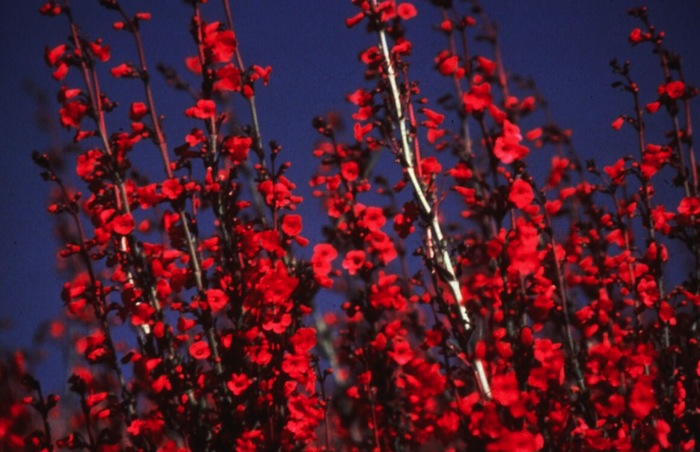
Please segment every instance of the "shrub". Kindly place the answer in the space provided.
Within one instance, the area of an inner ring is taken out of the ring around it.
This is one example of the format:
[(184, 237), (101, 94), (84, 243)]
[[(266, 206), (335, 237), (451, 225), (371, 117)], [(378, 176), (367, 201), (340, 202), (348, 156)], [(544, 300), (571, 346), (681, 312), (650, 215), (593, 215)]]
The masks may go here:
[[(170, 85), (190, 97), (182, 109), (193, 129), (167, 139), (153, 86), (154, 69), (144, 50), (140, 29), (148, 26), (149, 12), (127, 12), (117, 0), (98, 2), (115, 16), (113, 26), (134, 42), (134, 59), (114, 61), (109, 43), (85, 35), (66, 1), (50, 0), (40, 13), (67, 22), (68, 40), (46, 50), (45, 59), (59, 83), (60, 123), (72, 132), (77, 154), (33, 154), (44, 178), (54, 184), (49, 210), (56, 214), (63, 246), (60, 255), (72, 275), (61, 294), (67, 313), (51, 325), (56, 336), (68, 336), (73, 355), (67, 396), (44, 395), (39, 382), (24, 369), (21, 354), (4, 364), (3, 447), (20, 449), (155, 450), (635, 450), (694, 449), (698, 420), (700, 357), (697, 336), (700, 301), (700, 202), (689, 102), (698, 92), (685, 78), (680, 58), (664, 46), (664, 34), (651, 25), (645, 7), (629, 10), (639, 25), (629, 35), (630, 44), (650, 47), (662, 65), (661, 81), (655, 94), (641, 93), (628, 62), (611, 61), (615, 87), (629, 94), (632, 106), (611, 124), (634, 134), (636, 151), (604, 167), (580, 159), (571, 145), (571, 132), (538, 115), (547, 105), (531, 81), (507, 74), (495, 28), (475, 1), (462, 13), (449, 1), (431, 1), (444, 18), (436, 27), (447, 47), (427, 63), (446, 84), (443, 97), (429, 98), (412, 74), (411, 22), (419, 11), (411, 2), (352, 0), (358, 11), (345, 24), (375, 42), (360, 53), (365, 82), (346, 96), (352, 108), (347, 132), (339, 114), (327, 114), (311, 120), (320, 137), (313, 152), (319, 167), (309, 182), (326, 218), (299, 215), (300, 190), (289, 176), (290, 158), (279, 143), (263, 141), (255, 95), (271, 77), (270, 66), (244, 65), (228, 2), (223, 2), (220, 21), (210, 21), (207, 1), (189, 0), (196, 53), (185, 58), (186, 74), (167, 66), (156, 67)], [(113, 87), (144, 90), (138, 99), (121, 104), (104, 89), (106, 78)], [(663, 139), (649, 137), (647, 122), (669, 117), (670, 128)], [(149, 166), (140, 154), (156, 150), (160, 169)], [(674, 182), (661, 197), (656, 188), (664, 178)], [(306, 231), (323, 220), (323, 239)], [(242, 100), (250, 121), (238, 119)], [(528, 164), (535, 149), (543, 165)]]

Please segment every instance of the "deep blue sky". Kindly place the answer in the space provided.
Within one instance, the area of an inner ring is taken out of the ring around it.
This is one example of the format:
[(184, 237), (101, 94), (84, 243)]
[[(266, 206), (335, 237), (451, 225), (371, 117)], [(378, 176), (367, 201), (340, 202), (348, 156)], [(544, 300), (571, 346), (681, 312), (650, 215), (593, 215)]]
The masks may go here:
[[(45, 19), (36, 12), (43, 1), (13, 1), (0, 18), (1, 39), (0, 106), (2, 193), (0, 197), (0, 315), (4, 325), (0, 332), (0, 348), (30, 345), (35, 325), (61, 309), (60, 291), (63, 281), (54, 273), (55, 246), (51, 219), (45, 210), (49, 185), (42, 182), (30, 158), (32, 149), (43, 150), (51, 143), (51, 138), (38, 132), (34, 124), (35, 104), (21, 87), (26, 79), (48, 90), (52, 110), (58, 109), (54, 94), (58, 86), (43, 61), (43, 48), (59, 44), (67, 34), (65, 19)], [(622, 155), (635, 152), (632, 133), (612, 132), (608, 124), (620, 113), (631, 111), (627, 96), (608, 87), (613, 79), (607, 62), (613, 57), (634, 59), (633, 71), (646, 91), (647, 102), (661, 77), (657, 63), (649, 57), (648, 47), (630, 48), (625, 38), (637, 23), (626, 15), (626, 9), (639, 3), (627, 1), (591, 0), (584, 1), (496, 0), (483, 2), (488, 15), (499, 24), (505, 66), (510, 71), (534, 77), (548, 99), (559, 124), (574, 129), (574, 143), (583, 158), (595, 158), (609, 164)], [(343, 20), (355, 12), (348, 0), (249, 0), (232, 2), (237, 35), (246, 64), (272, 65), (273, 73), (269, 87), (259, 91), (258, 102), (264, 138), (281, 142), (295, 169), (291, 174), (305, 195), (309, 169), (316, 164), (311, 155), (316, 136), (309, 123), (315, 115), (345, 108), (344, 95), (362, 85), (362, 68), (356, 56), (371, 41), (361, 29), (346, 30)], [(143, 26), (150, 66), (161, 61), (181, 67), (181, 58), (194, 52), (188, 32), (187, 8), (177, 0), (122, 1), (129, 12), (141, 7), (153, 13), (153, 21)], [(667, 45), (683, 54), (688, 79), (700, 85), (700, 0), (659, 0), (648, 3), (653, 22), (668, 33)], [(416, 79), (429, 80), (434, 53), (445, 46), (442, 36), (430, 30), (437, 21), (433, 8), (423, 1), (416, 1), (420, 16), (409, 23), (409, 36), (415, 44), (412, 70)], [(101, 36), (114, 47), (110, 68), (133, 55), (130, 45), (118, 44), (129, 36), (110, 31), (113, 16), (93, 6), (97, 2), (74, 0), (76, 15), (93, 37)], [(183, 97), (165, 88), (157, 91), (171, 146), (177, 145), (193, 124), (182, 119)], [(315, 200), (308, 195), (301, 213), (313, 214), (319, 210)], [(134, 81), (128, 88), (140, 95), (140, 86)], [(121, 84), (108, 91), (119, 98)], [(204, 18), (223, 17), (209, 9)], [(694, 104), (696, 118), (700, 113), (697, 100)], [(84, 15), (83, 6), (92, 12)], [(61, 131), (59, 138), (69, 137)]]

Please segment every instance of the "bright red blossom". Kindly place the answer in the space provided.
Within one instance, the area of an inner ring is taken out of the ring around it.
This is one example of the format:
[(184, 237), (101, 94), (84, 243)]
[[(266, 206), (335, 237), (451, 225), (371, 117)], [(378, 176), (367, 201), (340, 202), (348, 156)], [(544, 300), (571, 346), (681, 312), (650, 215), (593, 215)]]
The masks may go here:
[(228, 298), (222, 290), (218, 289), (207, 289), (206, 294), (207, 304), (213, 312), (217, 312), (221, 310), (225, 307), (228, 302)]
[(357, 271), (361, 269), (365, 261), (365, 252), (361, 250), (350, 250), (346, 255), (345, 259), (343, 260), (342, 267), (347, 270), (350, 275), (356, 275)]
[(397, 14), (401, 19), (405, 20), (409, 20), (417, 15), (417, 11), (414, 5), (407, 3), (402, 3), (397, 6)]
[(128, 235), (133, 231), (135, 224), (133, 217), (129, 214), (123, 214), (117, 216), (112, 222), (114, 232), (121, 235)]
[(528, 206), (532, 203), (534, 199), (534, 194), (531, 185), (522, 179), (518, 179), (513, 182), (509, 196), (509, 201), (513, 203), (516, 207), (522, 209)]
[(519, 127), (507, 120), (505, 120), (503, 126), (503, 134), (497, 138), (494, 147), (494, 154), (502, 163), (507, 164), (514, 162), (516, 160), (522, 159), (528, 155), (529, 151), (527, 147), (521, 145), (520, 142), (522, 138)]
[(201, 119), (209, 119), (214, 117), (216, 111), (216, 107), (214, 101), (209, 99), (201, 99), (197, 101), (196, 105), (192, 107), (185, 110), (185, 115), (191, 117)]
[(685, 83), (681, 81), (673, 81), (659, 87), (658, 92), (661, 95), (666, 94), (670, 98), (674, 100), (679, 99), (684, 96), (685, 92)]
[(231, 378), (227, 383), (228, 389), (232, 392), (234, 396), (238, 396), (242, 394), (245, 390), (249, 388), (252, 383), (251, 379), (245, 374), (237, 374), (233, 373)]
[(493, 97), (491, 93), (491, 85), (488, 83), (478, 83), (473, 84), (468, 93), (465, 93), (462, 100), (467, 113), (480, 112), (492, 104), (493, 100)]
[(190, 345), (189, 350), (190, 355), (197, 360), (202, 360), (207, 359), (211, 355), (211, 351), (206, 341), (201, 340), (195, 342)]

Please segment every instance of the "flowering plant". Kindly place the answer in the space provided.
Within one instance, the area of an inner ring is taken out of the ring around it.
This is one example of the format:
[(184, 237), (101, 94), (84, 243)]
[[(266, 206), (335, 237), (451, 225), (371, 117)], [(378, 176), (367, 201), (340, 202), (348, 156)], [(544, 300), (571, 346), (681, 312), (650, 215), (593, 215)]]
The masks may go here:
[[(141, 33), (152, 14), (127, 11), (118, 0), (100, 0), (98, 4), (114, 15), (113, 27), (133, 42), (134, 58), (114, 62), (111, 45), (82, 31), (67, 0), (49, 0), (40, 13), (67, 22), (68, 40), (46, 50), (45, 59), (58, 83), (59, 121), (71, 134), (79, 155), (34, 153), (34, 159), (53, 188), (49, 211), (55, 213), (64, 245), (59, 254), (71, 274), (61, 294), (66, 314), (51, 325), (51, 335), (68, 338), (73, 354), (67, 395), (44, 394), (40, 382), (25, 370), (20, 356), (3, 366), (2, 446), (30, 450), (440, 450), (694, 450), (697, 435), (700, 367), (697, 334), (700, 304), (700, 188), (693, 146), (690, 102), (698, 90), (685, 79), (680, 57), (664, 46), (664, 34), (653, 26), (644, 7), (628, 11), (639, 25), (628, 34), (631, 45), (649, 46), (661, 62), (662, 80), (654, 94), (640, 91), (629, 62), (611, 61), (616, 87), (629, 94), (633, 108), (613, 121), (612, 128), (634, 133), (636, 152), (600, 169), (594, 161), (581, 161), (571, 145), (571, 132), (537, 116), (547, 105), (530, 81), (507, 74), (495, 28), (476, 1), (464, 12), (447, 0), (430, 1), (443, 17), (436, 27), (446, 46), (430, 63), (449, 91), (437, 100), (426, 96), (412, 72), (411, 22), (420, 12), (413, 2), (351, 0), (357, 11), (344, 25), (371, 36), (373, 44), (361, 51), (365, 83), (349, 91), (351, 133), (336, 114), (315, 117), (317, 170), (309, 182), (326, 215), (322, 239), (308, 232), (314, 220), (298, 214), (302, 200), (281, 144), (263, 141), (256, 96), (271, 80), (270, 66), (244, 64), (229, 2), (222, 1), (221, 20), (210, 20), (207, 0), (189, 0), (194, 53), (184, 58), (186, 73), (162, 65), (157, 68), (169, 85), (190, 97), (182, 111), (193, 128), (168, 139)], [(105, 77), (143, 89), (139, 99), (122, 105), (105, 91)], [(647, 122), (670, 117), (670, 129), (662, 139), (649, 137)], [(141, 149), (157, 150), (159, 171), (142, 163)], [(528, 164), (534, 152), (548, 157), (545, 172)], [(672, 193), (656, 193), (661, 178), (673, 178)], [(242, 101), (250, 120), (238, 119)], [(675, 272), (681, 262), (690, 262), (682, 276)]]

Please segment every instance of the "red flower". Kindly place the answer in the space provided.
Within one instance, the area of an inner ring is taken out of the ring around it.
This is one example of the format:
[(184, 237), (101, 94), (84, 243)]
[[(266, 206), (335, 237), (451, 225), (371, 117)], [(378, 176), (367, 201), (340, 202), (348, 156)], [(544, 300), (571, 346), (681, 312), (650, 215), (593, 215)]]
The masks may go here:
[(510, 259), (509, 271), (517, 274), (524, 275), (535, 273), (540, 266), (541, 259), (537, 250), (539, 235), (537, 229), (530, 223), (519, 217), (516, 226), (516, 234), (513, 240), (509, 242), (507, 252)]
[(221, 310), (225, 307), (229, 300), (227, 295), (223, 291), (219, 289), (208, 289), (206, 292), (207, 302), (212, 312), (217, 312)]
[(474, 83), (471, 87), (468, 93), (464, 93), (462, 100), (467, 113), (471, 113), (474, 111), (480, 112), (492, 104), (493, 100), (491, 93), (491, 87), (489, 83), (484, 83), (478, 84)]
[(345, 23), (348, 28), (351, 28), (361, 22), (364, 17), (364, 12), (360, 12), (355, 15), (345, 20)]
[(401, 365), (405, 365), (413, 358), (414, 354), (411, 345), (407, 340), (402, 337), (397, 337), (392, 340), (393, 344), (392, 350), (388, 351), (387, 353), (397, 364)]
[(494, 147), (494, 154), (502, 163), (507, 164), (511, 163), (516, 160), (522, 159), (528, 155), (529, 151), (527, 147), (521, 145), (520, 142), (522, 138), (519, 127), (505, 119), (503, 127), (503, 134), (497, 138)]
[(350, 275), (356, 275), (357, 271), (361, 269), (365, 261), (365, 252), (361, 250), (350, 250), (346, 255), (345, 259), (343, 260), (342, 267), (347, 270)]
[(514, 372), (509, 372), (504, 375), (494, 375), (491, 382), (492, 388), (492, 396), (494, 400), (504, 406), (508, 406), (516, 402), (520, 399), (520, 391), (518, 385), (517, 378)]
[(395, 259), (399, 255), (391, 238), (385, 233), (381, 231), (376, 231), (368, 233), (364, 240), (368, 243), (368, 250), (378, 256), (385, 266)]
[(258, 190), (264, 197), (265, 201), (269, 206), (277, 208), (287, 207), (291, 210), (294, 210), (296, 204), (302, 201), (302, 197), (294, 196), (291, 191), (295, 189), (296, 185), (291, 182), (284, 176), (280, 176), (276, 183), (269, 179), (263, 181), (258, 184)]
[(80, 123), (82, 119), (87, 111), (87, 107), (81, 100), (76, 100), (65, 104), (59, 111), (61, 124), (67, 128), (72, 127), (78, 129), (80, 128)]
[(678, 99), (684, 96), (685, 92), (685, 86), (684, 82), (680, 81), (673, 81), (659, 87), (658, 92), (661, 95), (665, 93), (668, 97), (674, 100)]
[(297, 330), (294, 334), (290, 339), (290, 344), (293, 346), (295, 354), (304, 354), (308, 352), (315, 346), (316, 342), (316, 333), (315, 329), (308, 327), (304, 327)]
[(294, 214), (290, 214), (286, 215), (282, 218), (282, 223), (281, 228), (283, 232), (287, 235), (291, 237), (296, 237), (302, 230), (302, 216)]
[(435, 59), (438, 71), (441, 75), (448, 76), (454, 74), (458, 71), (459, 67), (459, 60), (456, 55), (452, 55), (447, 51), (443, 51)]
[(641, 28), (634, 28), (630, 33), (628, 37), (629, 42), (633, 45), (636, 45), (640, 43), (651, 39), (652, 37), (651, 33), (647, 32), (642, 32)]
[(215, 76), (216, 80), (214, 84), (214, 89), (218, 91), (228, 91), (239, 92), (241, 89), (241, 73), (239, 69), (230, 63), (215, 71)]
[(620, 116), (612, 122), (611, 127), (615, 130), (619, 130), (622, 126), (623, 125), (625, 120), (624, 117)]
[(402, 208), (402, 212), (398, 214), (394, 217), (394, 225), (393, 227), (396, 232), (401, 238), (405, 238), (415, 230), (415, 226), (413, 224), (418, 217), (419, 212), (417, 206), (412, 202), (406, 202)]
[(151, 383), (151, 387), (154, 392), (159, 393), (165, 390), (172, 390), (172, 385), (167, 375), (161, 375), (155, 380)]
[(605, 172), (611, 179), (613, 185), (619, 185), (623, 184), (626, 175), (625, 168), (625, 159), (620, 159), (613, 165), (603, 167)]
[(56, 65), (65, 52), (66, 48), (66, 44), (62, 44), (50, 49), (45, 47), (44, 58), (47, 64), (52, 67)]
[(53, 0), (50, 0), (40, 7), (39, 11), (42, 15), (51, 16), (56, 16), (62, 13), (62, 7)]
[(405, 20), (409, 20), (417, 15), (417, 11), (414, 5), (407, 3), (402, 3), (397, 6), (397, 14), (401, 19)]
[(689, 226), (700, 222), (700, 197), (692, 196), (690, 197), (685, 197), (681, 200), (677, 209), (678, 215), (675, 220), (680, 224), (685, 226)]
[(274, 253), (281, 256), (285, 253), (281, 246), (281, 239), (278, 231), (271, 229), (269, 230), (262, 231), (256, 234), (256, 237), (259, 241), (261, 248), (269, 252)]
[(383, 227), (386, 222), (386, 217), (384, 216), (383, 209), (378, 207), (374, 207), (370, 206), (365, 209), (362, 213), (361, 218), (358, 222), (358, 225), (367, 229), (368, 230), (373, 232), (378, 231)]
[(424, 176), (428, 177), (439, 173), (442, 171), (442, 167), (438, 160), (434, 157), (428, 157), (421, 160), (420, 164), (421, 166), (421, 171)]
[(637, 381), (633, 386), (628, 404), (630, 410), (637, 419), (642, 419), (648, 416), (657, 405), (657, 403), (651, 377), (641, 375)]
[(173, 178), (163, 182), (161, 189), (161, 193), (167, 198), (171, 200), (177, 200), (183, 192), (183, 187), (178, 178)]
[(269, 82), (271, 72), (272, 68), (270, 66), (262, 67), (257, 65), (253, 65), (253, 71), (249, 77), (250, 82), (253, 82), (259, 79), (263, 79), (263, 85), (266, 86)]
[(89, 47), (95, 57), (101, 61), (106, 62), (110, 57), (110, 47), (105, 45), (103, 47), (101, 39), (98, 39), (94, 42), (88, 43)]
[(191, 56), (193, 57), (189, 57), (185, 58), (185, 65), (193, 74), (198, 75), (202, 73), (202, 67), (201, 62), (198, 56)]
[(518, 208), (522, 209), (532, 204), (534, 198), (534, 194), (531, 185), (522, 179), (516, 179), (512, 184), (508, 199)]
[(534, 434), (527, 430), (517, 431), (511, 431), (503, 429), (497, 437), (497, 440), (487, 446), (487, 451), (491, 452), (498, 451), (531, 452), (540, 451), (544, 446), (544, 440), (541, 434)]
[(346, 96), (346, 99), (351, 103), (358, 106), (365, 106), (369, 104), (372, 98), (372, 94), (368, 93), (368, 92), (361, 88)]
[(203, 360), (209, 358), (211, 354), (211, 351), (207, 342), (203, 340), (199, 340), (191, 344), (189, 348), (189, 352), (192, 357), (198, 360)]
[(201, 119), (209, 119), (214, 117), (216, 112), (216, 106), (214, 101), (209, 99), (201, 99), (197, 101), (196, 105), (185, 110), (186, 116)]
[(113, 76), (117, 78), (124, 78), (133, 77), (137, 76), (137, 72), (131, 65), (126, 63), (123, 63), (111, 69), (110, 71)]
[(103, 156), (102, 152), (96, 149), (89, 150), (77, 158), (76, 174), (84, 180), (87, 181), (91, 181), (98, 177), (102, 176), (103, 172), (102, 173), (100, 162)]
[(669, 147), (651, 144), (647, 144), (646, 148), (643, 154), (642, 161), (640, 168), (643, 175), (648, 179), (658, 172), (665, 164), (670, 162), (672, 152)]
[(235, 396), (239, 396), (241, 394), (252, 384), (252, 380), (244, 373), (239, 374), (233, 373), (230, 380), (226, 383), (228, 388)]
[(132, 121), (139, 121), (148, 113), (148, 109), (144, 103), (140, 102), (135, 102), (131, 104), (129, 116)]
[(330, 287), (333, 281), (327, 276), (331, 271), (331, 262), (338, 256), (337, 252), (333, 246), (329, 244), (319, 244), (314, 247), (313, 254), (311, 261), (315, 279), (322, 287)]
[(341, 174), (346, 181), (351, 182), (355, 180), (359, 175), (359, 167), (357, 163), (353, 161), (348, 161), (341, 164)]
[(236, 49), (236, 40), (232, 30), (219, 31), (220, 22), (213, 22), (205, 26), (203, 31), (204, 37), (203, 41), (206, 58), (211, 63), (220, 63), (230, 61)]
[(360, 142), (362, 141), (364, 136), (370, 132), (373, 128), (373, 127), (372, 123), (369, 123), (363, 126), (358, 123), (355, 123), (353, 129), (354, 137), (356, 141)]
[(248, 137), (234, 136), (226, 139), (224, 143), (224, 148), (229, 154), (234, 163), (240, 163), (246, 160), (250, 149), (252, 145), (252, 138)]
[(445, 115), (441, 114), (427, 108), (423, 108), (421, 111), (427, 116), (427, 120), (421, 123), (423, 125), (431, 129), (437, 128), (444, 121)]
[(125, 213), (126, 214), (119, 215), (114, 219), (112, 223), (114, 232), (121, 235), (127, 235), (131, 233), (135, 227), (135, 223), (133, 218), (131, 214)]
[(496, 63), (482, 56), (477, 56), (476, 58), (480, 68), (486, 76), (492, 76), (495, 71), (496, 67)]
[(138, 303), (133, 309), (131, 315), (131, 321), (132, 325), (136, 326), (145, 325), (150, 325), (152, 322), (152, 316), (155, 312), (155, 308), (154, 308), (147, 303)]
[(282, 363), (282, 370), (286, 373), (293, 379), (299, 381), (303, 381), (310, 370), (310, 359), (308, 355), (301, 355), (285, 353), (283, 362)]
[(401, 289), (396, 283), (398, 275), (387, 275), (380, 271), (377, 283), (371, 286), (369, 298), (370, 304), (377, 309), (393, 309), (399, 311), (404, 309), (407, 302), (401, 293)]
[(646, 111), (652, 114), (656, 112), (660, 108), (661, 104), (660, 102), (656, 101), (654, 102), (652, 102), (645, 105), (645, 109), (648, 110)]

